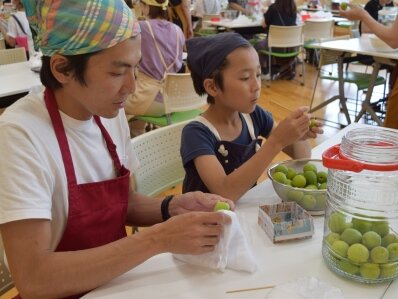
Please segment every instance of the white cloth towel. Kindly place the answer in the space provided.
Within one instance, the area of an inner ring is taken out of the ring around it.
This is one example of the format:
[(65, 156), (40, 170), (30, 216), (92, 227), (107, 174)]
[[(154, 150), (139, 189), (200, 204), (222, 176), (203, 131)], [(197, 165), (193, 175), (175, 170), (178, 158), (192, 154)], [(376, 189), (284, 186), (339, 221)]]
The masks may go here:
[(224, 230), (219, 242), (214, 251), (200, 255), (192, 255), (174, 254), (175, 258), (190, 264), (216, 269), (223, 271), (227, 268), (237, 270), (246, 271), (251, 273), (257, 270), (257, 264), (243, 232), (237, 216), (233, 211), (220, 211), (230, 216), (232, 220), (230, 224), (224, 226)]
[(322, 281), (315, 277), (309, 276), (311, 277), (302, 277), (295, 280), (291, 281), (278, 285), (272, 289), (272, 291), (267, 295), (266, 299), (279, 299), (283, 298), (296, 299), (343, 299), (345, 298), (341, 290), (329, 284)]

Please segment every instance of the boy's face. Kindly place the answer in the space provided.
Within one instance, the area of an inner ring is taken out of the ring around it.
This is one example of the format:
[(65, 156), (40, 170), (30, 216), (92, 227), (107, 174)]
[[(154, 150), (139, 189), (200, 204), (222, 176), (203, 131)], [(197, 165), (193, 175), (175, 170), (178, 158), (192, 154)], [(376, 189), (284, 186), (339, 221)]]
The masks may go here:
[(141, 43), (140, 36), (126, 40), (89, 58), (85, 74), (86, 85), (82, 85), (74, 79), (64, 85), (64, 90), (67, 94), (67, 99), (71, 103), (72, 110), (64, 111), (72, 117), (82, 120), (88, 119), (93, 115), (97, 115), (107, 118), (112, 118), (118, 115), (119, 109), (123, 108), (129, 94), (134, 93), (136, 84), (135, 69), (141, 58)]
[(227, 56), (228, 64), (222, 73), (223, 79), (223, 90), (217, 87), (217, 94), (214, 96), (216, 105), (220, 104), (226, 107), (225, 108), (244, 113), (250, 113), (254, 110), (261, 92), (261, 69), (258, 55), (254, 48), (245, 48), (241, 47), (236, 49)]

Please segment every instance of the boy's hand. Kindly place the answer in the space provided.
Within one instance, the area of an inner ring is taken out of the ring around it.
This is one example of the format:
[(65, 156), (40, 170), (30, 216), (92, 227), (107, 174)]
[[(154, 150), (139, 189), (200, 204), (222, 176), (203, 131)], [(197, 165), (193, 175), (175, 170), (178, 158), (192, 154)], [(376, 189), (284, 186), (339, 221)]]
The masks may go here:
[(271, 139), (283, 149), (287, 146), (293, 144), (293, 143), (306, 137), (306, 135), (309, 131), (309, 126), (310, 116), (307, 112), (309, 107), (300, 107), (285, 119), (280, 122), (273, 131), (269, 138)]

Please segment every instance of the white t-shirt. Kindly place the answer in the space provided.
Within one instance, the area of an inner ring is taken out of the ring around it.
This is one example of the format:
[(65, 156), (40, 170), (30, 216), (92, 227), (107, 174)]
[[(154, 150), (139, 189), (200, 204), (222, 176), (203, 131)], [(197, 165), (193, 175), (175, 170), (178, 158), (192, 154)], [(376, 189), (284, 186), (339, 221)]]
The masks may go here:
[[(68, 195), (66, 174), (60, 150), (50, 118), (45, 105), (42, 91), (38, 94), (29, 94), (8, 108), (0, 118), (0, 224), (23, 219), (47, 219), (51, 221), (52, 235), (51, 249), (55, 249), (63, 233), (66, 224), (68, 209)], [(111, 158), (100, 130), (93, 117), (87, 121), (76, 120), (60, 112), (68, 140), (78, 184), (107, 180), (115, 177), (113, 162)], [(119, 115), (112, 119), (100, 119), (117, 147), (117, 152), (122, 164), (131, 171), (139, 166), (138, 160), (134, 153), (131, 145), (128, 126), (124, 111), (120, 110)]]

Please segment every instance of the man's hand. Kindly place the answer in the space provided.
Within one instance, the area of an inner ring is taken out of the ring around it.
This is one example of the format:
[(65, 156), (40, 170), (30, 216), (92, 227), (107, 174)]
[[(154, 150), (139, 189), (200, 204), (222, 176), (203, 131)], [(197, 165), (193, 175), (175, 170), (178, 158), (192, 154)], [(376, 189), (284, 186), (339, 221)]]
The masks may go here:
[(215, 204), (219, 201), (227, 202), (232, 210), (236, 209), (235, 208), (234, 202), (218, 195), (196, 191), (198, 192), (191, 192), (180, 195), (176, 195), (171, 201), (169, 207), (169, 212), (171, 216), (173, 216), (191, 212), (196, 211), (201, 211), (208, 212), (213, 211)]
[(171, 218), (165, 222), (153, 226), (139, 233), (144, 235), (151, 234), (151, 238), (156, 242), (153, 244), (159, 248), (159, 253), (164, 252), (168, 252), (180, 254), (201, 254), (213, 251), (220, 240), (225, 224), (229, 224), (231, 222), (231, 218), (223, 212), (192, 212), (176, 216)]

